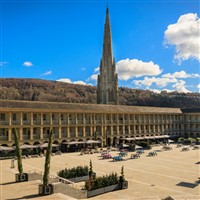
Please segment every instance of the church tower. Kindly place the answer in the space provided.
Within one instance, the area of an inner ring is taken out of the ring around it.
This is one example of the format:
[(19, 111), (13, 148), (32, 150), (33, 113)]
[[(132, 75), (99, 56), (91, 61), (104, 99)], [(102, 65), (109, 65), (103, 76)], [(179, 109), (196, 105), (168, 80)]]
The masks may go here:
[(104, 36), (103, 47), (102, 58), (100, 62), (100, 74), (98, 75), (97, 92), (97, 104), (118, 104), (118, 76), (116, 72), (116, 67), (114, 59), (112, 53), (111, 29), (110, 26), (109, 11), (107, 7), (106, 14), (106, 18), (104, 28)]

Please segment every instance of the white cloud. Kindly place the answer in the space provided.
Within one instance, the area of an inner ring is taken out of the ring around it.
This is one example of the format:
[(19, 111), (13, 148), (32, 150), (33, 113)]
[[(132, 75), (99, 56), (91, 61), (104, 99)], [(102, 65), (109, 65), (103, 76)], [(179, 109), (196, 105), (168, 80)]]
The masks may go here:
[(66, 78), (63, 78), (59, 79), (56, 81), (68, 83), (72, 83), (72, 81), (70, 79)]
[(43, 76), (47, 76), (53, 73), (51, 72), (53, 71), (48, 71), (40, 75)]
[(165, 44), (174, 45), (175, 45), (176, 49), (176, 53), (174, 57), (174, 59), (178, 61), (179, 65), (182, 61), (192, 58), (199, 60), (200, 60), (200, 46), (199, 48), (200, 42), (200, 30), (199, 32), (200, 24), (200, 20), (197, 15), (197, 14), (192, 13), (188, 13), (188, 14), (181, 15), (178, 20), (177, 23), (169, 25), (166, 30), (165, 33)]
[(58, 79), (57, 81), (62, 82), (76, 84), (83, 85), (87, 85), (85, 82), (81, 81), (82, 80), (72, 82), (70, 79), (66, 78), (60, 78), (62, 79)]
[(187, 90), (185, 84), (186, 82), (182, 80), (178, 80), (172, 87), (176, 89), (176, 91), (177, 91), (181, 93), (189, 93), (192, 91)]
[(131, 60), (127, 58), (128, 59), (122, 60), (116, 63), (117, 70), (119, 78), (119, 79), (124, 80), (128, 80), (134, 77), (149, 76), (154, 76), (159, 75), (162, 71), (158, 65), (153, 63), (152, 61), (148, 62), (144, 62), (140, 60), (134, 59)]
[(92, 80), (93, 81), (97, 81), (98, 75), (99, 74), (94, 74), (90, 76), (87, 80), (88, 81)]
[(0, 66), (4, 66), (8, 64), (7, 62), (3, 61), (1, 63), (0, 61)]
[(176, 72), (172, 74), (171, 73), (163, 74), (162, 77), (171, 78), (199, 78), (200, 76), (199, 74), (188, 74), (184, 71), (179, 71), (181, 72)]
[(167, 78), (167, 77), (162, 78), (150, 77), (152, 78), (146, 77), (145, 76), (144, 80), (135, 80), (131, 83), (135, 83), (134, 84), (139, 86), (144, 85), (148, 87), (149, 87), (154, 83), (159, 87), (164, 87), (168, 85), (169, 83), (173, 83), (177, 82), (177, 79), (173, 78)]
[(83, 67), (82, 66), (81, 70), (84, 71), (87, 69)]
[(97, 72), (101, 69), (98, 67), (94, 69), (94, 72)]
[(26, 61), (22, 64), (24, 65), (22, 66), (29, 67), (33, 66), (32, 62), (28, 61)]
[(80, 81), (75, 81), (72, 83), (82, 85), (86, 85), (86, 83), (85, 82), (78, 80)]
[(199, 90), (200, 93), (200, 84), (198, 84), (197, 87)]

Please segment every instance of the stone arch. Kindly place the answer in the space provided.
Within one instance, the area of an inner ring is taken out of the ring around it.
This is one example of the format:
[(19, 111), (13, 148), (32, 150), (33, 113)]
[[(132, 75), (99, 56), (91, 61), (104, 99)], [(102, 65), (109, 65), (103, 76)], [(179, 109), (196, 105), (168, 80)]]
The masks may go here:
[(3, 144), (0, 146), (8, 147), (8, 145), (7, 144)]
[(118, 138), (116, 137), (114, 137), (113, 140), (113, 146), (116, 147), (117, 147), (118, 142)]
[(59, 145), (60, 144), (59, 141), (55, 140), (54, 142), (53, 140), (53, 144), (55, 144)]
[(111, 138), (109, 137), (107, 137), (106, 142), (107, 147), (110, 147), (111, 145)]
[(119, 143), (123, 143), (123, 139), (122, 138), (124, 137), (120, 136), (119, 141)]
[(28, 142), (26, 142), (23, 144), (30, 145), (30, 143)]
[(34, 145), (40, 145), (40, 142), (37, 141), (32, 144)]

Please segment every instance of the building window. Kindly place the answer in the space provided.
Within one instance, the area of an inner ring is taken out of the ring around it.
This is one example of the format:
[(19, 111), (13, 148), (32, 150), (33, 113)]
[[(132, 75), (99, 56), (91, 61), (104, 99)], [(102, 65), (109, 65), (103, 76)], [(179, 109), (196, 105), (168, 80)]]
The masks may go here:
[(65, 120), (64, 119), (64, 118), (63, 114), (60, 115), (61, 121)]
[(33, 121), (36, 121), (37, 119), (37, 114), (33, 114)]
[(23, 121), (27, 121), (27, 114), (23, 114)]
[(1, 113), (0, 116), (1, 121), (5, 121), (5, 113)]
[(55, 120), (55, 114), (52, 114), (52, 120)]
[(17, 120), (17, 118), (16, 114), (12, 114), (12, 120), (15, 121)]
[(46, 121), (46, 114), (43, 114), (43, 121)]

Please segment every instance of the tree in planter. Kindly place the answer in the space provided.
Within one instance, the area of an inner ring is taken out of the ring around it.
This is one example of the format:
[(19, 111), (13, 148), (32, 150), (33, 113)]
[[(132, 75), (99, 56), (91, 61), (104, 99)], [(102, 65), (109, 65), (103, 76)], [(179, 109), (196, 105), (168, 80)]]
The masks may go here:
[(53, 188), (52, 184), (49, 184), (49, 179), (50, 163), (52, 151), (52, 141), (53, 135), (53, 131), (51, 128), (49, 136), (49, 140), (46, 154), (45, 159), (44, 173), (43, 180), (43, 184), (39, 185), (39, 194), (44, 195), (48, 195), (53, 193)]
[(18, 163), (18, 169), (19, 173), (17, 174), (16, 175), (16, 182), (28, 181), (28, 175), (27, 173), (23, 173), (22, 159), (22, 155), (20, 147), (19, 137), (17, 132), (16, 128), (11, 129), (13, 130), (15, 140), (16, 150), (15, 149)]
[(128, 181), (125, 180), (124, 173), (124, 166), (122, 166), (121, 171), (121, 176), (119, 178), (119, 182), (121, 189), (125, 189), (128, 188)]
[(93, 172), (92, 161), (90, 159), (90, 163), (89, 174), (89, 179), (95, 179), (96, 175), (96, 174), (97, 173)]

